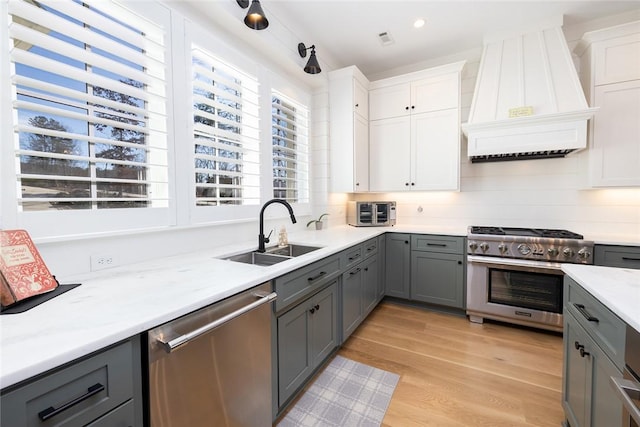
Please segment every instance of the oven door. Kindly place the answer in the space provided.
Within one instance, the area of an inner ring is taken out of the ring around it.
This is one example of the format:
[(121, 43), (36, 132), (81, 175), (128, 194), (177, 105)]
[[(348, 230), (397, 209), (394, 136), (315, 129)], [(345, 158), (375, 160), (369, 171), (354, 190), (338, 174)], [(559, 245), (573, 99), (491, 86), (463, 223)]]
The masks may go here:
[(471, 321), (481, 322), (486, 318), (558, 331), (562, 331), (563, 275), (560, 263), (477, 256), (469, 255), (468, 259), (467, 280), (467, 312)]

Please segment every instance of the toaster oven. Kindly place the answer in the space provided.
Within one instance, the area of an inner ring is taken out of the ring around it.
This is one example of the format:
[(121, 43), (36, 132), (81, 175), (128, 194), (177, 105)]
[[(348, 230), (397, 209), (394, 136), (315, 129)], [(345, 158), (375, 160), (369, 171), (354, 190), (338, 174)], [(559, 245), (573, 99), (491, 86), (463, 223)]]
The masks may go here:
[(347, 208), (347, 224), (354, 226), (392, 226), (396, 224), (396, 202), (377, 202), (355, 201), (349, 201)]

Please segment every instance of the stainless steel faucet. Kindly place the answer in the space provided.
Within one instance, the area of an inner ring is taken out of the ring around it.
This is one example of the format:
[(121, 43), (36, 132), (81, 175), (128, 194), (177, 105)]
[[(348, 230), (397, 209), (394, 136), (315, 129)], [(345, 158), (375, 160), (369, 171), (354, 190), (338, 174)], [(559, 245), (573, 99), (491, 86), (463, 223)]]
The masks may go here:
[(289, 203), (282, 199), (271, 199), (264, 204), (261, 209), (259, 217), (259, 227), (258, 248), (257, 252), (265, 252), (265, 244), (269, 242), (269, 237), (264, 237), (264, 214), (265, 208), (271, 204), (275, 203), (279, 203), (284, 205), (288, 209), (292, 223), (297, 223), (292, 207)]

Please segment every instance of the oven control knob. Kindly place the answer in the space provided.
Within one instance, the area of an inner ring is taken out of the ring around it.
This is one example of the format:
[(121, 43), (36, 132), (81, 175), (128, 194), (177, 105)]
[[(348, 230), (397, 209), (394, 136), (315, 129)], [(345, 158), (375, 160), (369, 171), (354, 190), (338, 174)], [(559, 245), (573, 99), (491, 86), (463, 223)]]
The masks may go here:
[(567, 247), (567, 248), (564, 249), (563, 252), (562, 252), (565, 258), (572, 258), (574, 255), (575, 254), (573, 249)]
[(498, 249), (501, 254), (505, 254), (508, 250), (508, 246), (506, 244), (502, 243), (498, 246)]
[(489, 250), (489, 246), (486, 242), (482, 242), (480, 245), (480, 249), (485, 253)]
[(472, 242), (469, 242), (469, 247), (472, 252), (475, 252), (477, 250), (478, 246), (477, 242), (473, 241), (470, 241)]
[(559, 250), (558, 249), (554, 247), (551, 247), (547, 249), (547, 252), (550, 257), (554, 257), (558, 256), (559, 252)]
[(583, 248), (578, 251), (578, 257), (584, 260), (588, 259), (591, 255), (587, 248)]
[(531, 248), (526, 244), (519, 244), (517, 250), (518, 248), (519, 253), (523, 255), (527, 255), (531, 253)]

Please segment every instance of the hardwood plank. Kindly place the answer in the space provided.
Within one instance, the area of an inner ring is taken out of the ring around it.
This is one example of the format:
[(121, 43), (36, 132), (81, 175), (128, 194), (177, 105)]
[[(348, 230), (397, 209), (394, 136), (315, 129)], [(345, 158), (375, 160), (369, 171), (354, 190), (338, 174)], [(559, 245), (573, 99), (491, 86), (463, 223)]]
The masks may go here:
[(407, 305), (384, 301), (375, 309), (337, 353), (345, 357), (398, 374), (400, 379), (382, 426), (558, 426), (564, 418), (561, 405), (562, 338), (559, 334), (495, 323), (475, 324), (462, 317), (435, 312)]

